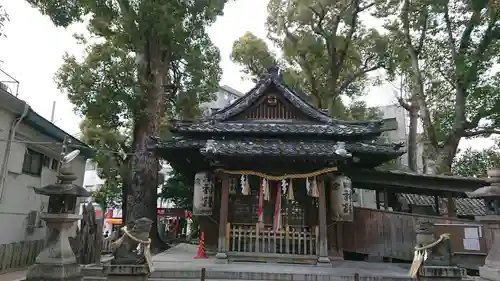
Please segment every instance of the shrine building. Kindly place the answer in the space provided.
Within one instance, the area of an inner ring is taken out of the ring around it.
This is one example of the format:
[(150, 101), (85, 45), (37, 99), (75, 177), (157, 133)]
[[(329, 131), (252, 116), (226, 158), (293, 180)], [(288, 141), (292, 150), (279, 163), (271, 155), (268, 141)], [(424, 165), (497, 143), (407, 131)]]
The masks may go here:
[[(326, 263), (345, 258), (346, 253), (370, 254), (375, 248), (365, 245), (391, 239), (382, 233), (373, 233), (367, 225), (368, 213), (378, 212), (379, 217), (386, 216), (390, 207), (398, 204), (390, 200), (398, 193), (422, 194), (436, 198), (449, 198), (449, 213), (453, 214), (453, 198), (463, 197), (465, 193), (486, 184), (483, 179), (460, 179), (449, 177), (412, 175), (403, 173), (378, 171), (375, 167), (399, 157), (406, 151), (401, 143), (386, 143), (380, 140), (381, 133), (397, 128), (394, 123), (381, 121), (344, 121), (335, 119), (309, 104), (302, 95), (285, 85), (279, 72), (273, 69), (246, 94), (227, 107), (201, 119), (186, 121), (175, 120), (171, 122), (172, 138), (158, 141), (155, 154), (169, 162), (175, 170), (193, 179), (194, 191), (193, 215), (198, 217), (201, 229), (205, 234), (205, 246), (220, 259), (247, 260), (260, 259), (306, 261), (314, 263)], [(353, 207), (353, 188), (373, 189), (384, 195), (383, 210), (367, 210)], [(412, 258), (413, 236), (387, 243), (402, 243), (409, 249), (379, 254), (395, 258)]]

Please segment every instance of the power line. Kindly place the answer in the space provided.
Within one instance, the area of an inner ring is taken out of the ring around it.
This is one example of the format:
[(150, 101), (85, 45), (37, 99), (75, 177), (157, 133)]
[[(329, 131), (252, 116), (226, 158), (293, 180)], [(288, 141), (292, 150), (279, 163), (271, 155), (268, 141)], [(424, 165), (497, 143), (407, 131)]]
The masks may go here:
[[(98, 149), (85, 146), (76, 144), (68, 143), (70, 144), (67, 144), (68, 147), (77, 148), (91, 149), (101, 153), (121, 154), (122, 155), (134, 155), (134, 153), (126, 153), (122, 151), (103, 149)], [(43, 145), (57, 145), (61, 146), (65, 144), (64, 143), (58, 142), (46, 142), (34, 141), (18, 140), (0, 139), (0, 142), (7, 142), (22, 143), (26, 144)]]

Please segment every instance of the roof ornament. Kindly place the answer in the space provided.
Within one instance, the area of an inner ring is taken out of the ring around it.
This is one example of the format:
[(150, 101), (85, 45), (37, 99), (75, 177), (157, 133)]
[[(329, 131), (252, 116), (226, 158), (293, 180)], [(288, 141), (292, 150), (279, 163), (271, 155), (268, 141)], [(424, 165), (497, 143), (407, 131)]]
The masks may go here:
[(278, 66), (273, 66), (268, 69), (268, 73), (274, 78), (282, 79), (283, 74), (283, 70)]
[(215, 145), (215, 141), (211, 139), (209, 140), (207, 140), (205, 145), (202, 149), (203, 152), (208, 153), (208, 152), (215, 153), (216, 151)]
[(345, 147), (345, 142), (337, 142), (335, 146), (334, 145), (335, 153), (340, 156), (349, 158), (352, 157), (352, 154), (347, 151)]

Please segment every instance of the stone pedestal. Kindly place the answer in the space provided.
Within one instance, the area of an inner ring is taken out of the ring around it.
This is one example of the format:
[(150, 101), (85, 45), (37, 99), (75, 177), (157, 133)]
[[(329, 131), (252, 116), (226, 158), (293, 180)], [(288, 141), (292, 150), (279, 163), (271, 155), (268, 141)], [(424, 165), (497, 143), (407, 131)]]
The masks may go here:
[(466, 274), (466, 270), (455, 266), (424, 266), (419, 269), (419, 275), (418, 279), (422, 281), (457, 281), (461, 280)]
[(49, 229), (49, 234), (45, 248), (40, 252), (35, 261), (35, 264), (29, 268), (25, 280), (30, 281), (35, 281), (39, 280), (48, 281), (66, 281), (81, 280), (81, 274), (80, 265), (76, 263), (76, 258), (68, 240), (69, 234), (69, 230), (76, 221), (80, 219), (80, 215), (70, 214), (42, 214), (41, 218), (46, 221), (47, 226)]
[(485, 265), (479, 268), (480, 277), (484, 279), (495, 281), (500, 281), (500, 237), (496, 236), (493, 244), (485, 260)]
[(103, 272), (107, 277), (107, 281), (147, 281), (150, 273), (149, 269), (147, 265), (103, 265)]

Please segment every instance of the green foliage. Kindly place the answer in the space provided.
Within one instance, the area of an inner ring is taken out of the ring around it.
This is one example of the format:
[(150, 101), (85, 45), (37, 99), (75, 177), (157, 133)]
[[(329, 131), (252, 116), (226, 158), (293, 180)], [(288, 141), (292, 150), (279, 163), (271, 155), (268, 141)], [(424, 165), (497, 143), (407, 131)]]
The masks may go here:
[(160, 196), (165, 199), (170, 199), (175, 205), (177, 207), (183, 208), (187, 210), (192, 210), (193, 204), (194, 180), (194, 176), (190, 176), (181, 174), (175, 171), (171, 171), (168, 176), (168, 178), (165, 183), (162, 187), (162, 192)]
[(469, 148), (461, 153), (460, 155), (455, 158), (452, 167), (452, 172), (454, 175), (466, 177), (486, 177), (488, 169), (496, 168), (500, 168), (500, 154), (497, 147), (492, 147), (481, 151), (475, 150)]
[(403, 86), (409, 94), (409, 100), (417, 105), (424, 129), (424, 137), (427, 156), (437, 163), (438, 172), (448, 172), (461, 138), (465, 137), (486, 136), (497, 132), (500, 122), (500, 96), (498, 92), (500, 79), (495, 64), (499, 59), (500, 37), (500, 7), (497, 2), (479, 1), (470, 6), (470, 1), (420, 1), (422, 0), (377, 1), (377, 16), (387, 19), (385, 27), (392, 43), (387, 51), (396, 69), (390, 73), (392, 78), (399, 76), (405, 77)]
[(368, 79), (368, 73), (384, 67), (391, 68), (386, 51), (388, 44), (387, 38), (375, 30), (366, 28), (361, 18), (369, 15), (371, 5), (369, 1), (359, 1), (285, 0), (270, 0), (268, 7), (268, 18), (266, 24), (270, 40), (283, 51), (283, 57), (279, 58), (269, 51), (265, 41), (248, 32), (237, 40), (233, 45), (232, 60), (243, 67), (245, 73), (250, 75), (253, 79), (260, 77), (270, 65), (277, 64), (284, 69), (284, 80), (290, 86), (307, 94), (311, 102), (318, 108), (327, 109), (330, 115), (347, 119), (351, 117), (342, 103), (340, 96), (344, 95), (355, 99), (364, 93), (365, 88), (370, 82), (375, 83), (380, 81)]
[(4, 8), (1, 2), (0, 5), (0, 37), (4, 36), (4, 37), (6, 36), (3, 31), (3, 27), (4, 28), (7, 21), (9, 21), (9, 16), (5, 9)]
[(97, 203), (101, 206), (102, 210), (106, 210), (110, 208), (117, 208), (121, 207), (122, 192), (121, 183), (118, 181), (107, 179), (104, 184), (99, 187), (98, 189), (93, 192), (92, 197), (93, 201)]
[(87, 118), (83, 126), (84, 138), (101, 151), (95, 159), (102, 168), (107, 183), (111, 184), (118, 180), (130, 200), (127, 200), (126, 220), (143, 216), (153, 217), (150, 206), (156, 203), (157, 161), (146, 152), (147, 137), (167, 134), (166, 125), (169, 118), (191, 119), (199, 114), (199, 103), (211, 100), (218, 87), (221, 74), (219, 51), (212, 43), (206, 32), (206, 26), (214, 22), (217, 16), (221, 15), (227, 0), (201, 1), (155, 0), (144, 1), (130, 0), (108, 1), (80, 0), (71, 1), (47, 0), (26, 0), (50, 18), (58, 26), (66, 27), (73, 23), (88, 20), (89, 37), (76, 36), (86, 49), (83, 61), (67, 54), (56, 78), (59, 88), (67, 93), (68, 97), (75, 107), (75, 111)]

